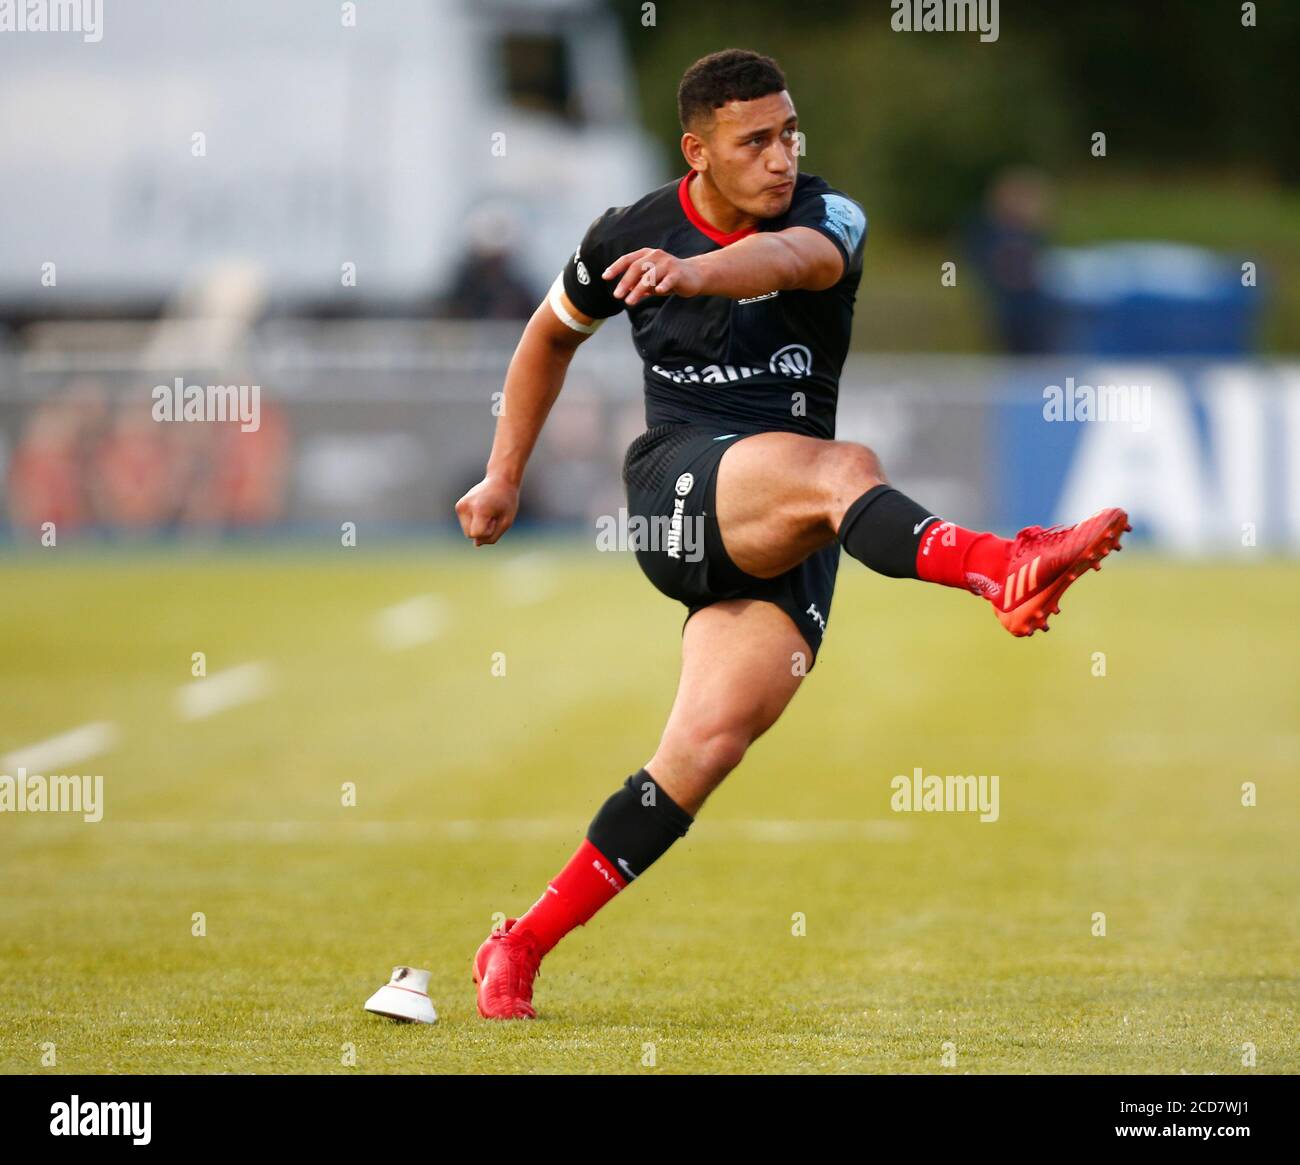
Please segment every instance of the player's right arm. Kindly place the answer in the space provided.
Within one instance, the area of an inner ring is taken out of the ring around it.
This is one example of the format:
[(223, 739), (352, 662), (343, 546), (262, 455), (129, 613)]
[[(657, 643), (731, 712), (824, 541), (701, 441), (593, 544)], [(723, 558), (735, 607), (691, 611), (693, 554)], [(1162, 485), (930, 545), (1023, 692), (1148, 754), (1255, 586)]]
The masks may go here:
[(593, 221), (582, 241), (527, 324), (507, 372), (501, 409), (484, 479), (459, 500), (455, 508), (464, 533), (478, 546), (497, 542), (515, 520), (524, 469), (551, 408), (560, 391), (574, 352), (606, 319), (624, 310), (626, 305), (612, 297), (611, 288), (593, 275), (607, 259), (608, 211)]
[(556, 287), (533, 313), (517, 346), (506, 375), (501, 409), (484, 478), (458, 501), (455, 508), (464, 534), (478, 546), (495, 543), (512, 525), (518, 509), (519, 491), (526, 465), (551, 408), (562, 387), (573, 354), (598, 326), (598, 321), (575, 308), (561, 287)]

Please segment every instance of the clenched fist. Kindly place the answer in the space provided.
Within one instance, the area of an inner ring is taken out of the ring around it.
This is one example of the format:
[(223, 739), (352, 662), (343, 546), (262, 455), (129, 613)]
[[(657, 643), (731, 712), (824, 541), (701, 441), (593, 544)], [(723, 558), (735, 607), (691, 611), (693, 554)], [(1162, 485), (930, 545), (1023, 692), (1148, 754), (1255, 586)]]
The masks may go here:
[(472, 539), (476, 546), (495, 543), (512, 525), (518, 509), (518, 487), (500, 478), (488, 476), (464, 495), (456, 504), (455, 509), (465, 536)]

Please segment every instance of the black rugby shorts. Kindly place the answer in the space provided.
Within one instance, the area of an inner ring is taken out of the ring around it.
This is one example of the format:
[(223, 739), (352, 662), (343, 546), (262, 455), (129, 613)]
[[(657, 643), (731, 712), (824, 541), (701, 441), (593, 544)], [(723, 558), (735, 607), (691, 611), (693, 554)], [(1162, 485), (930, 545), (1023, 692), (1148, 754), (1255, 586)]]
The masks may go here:
[(715, 497), (718, 466), (726, 449), (751, 433), (735, 432), (714, 424), (678, 424), (653, 427), (631, 442), (624, 460), (623, 477), (628, 503), (629, 531), (640, 567), (658, 590), (688, 606), (687, 620), (697, 611), (722, 599), (749, 598), (772, 602), (787, 613), (810, 646), (809, 671), (815, 661), (829, 616), (840, 552), (838, 541), (816, 552), (794, 568), (773, 579), (759, 579), (740, 570), (727, 555), (716, 518)]

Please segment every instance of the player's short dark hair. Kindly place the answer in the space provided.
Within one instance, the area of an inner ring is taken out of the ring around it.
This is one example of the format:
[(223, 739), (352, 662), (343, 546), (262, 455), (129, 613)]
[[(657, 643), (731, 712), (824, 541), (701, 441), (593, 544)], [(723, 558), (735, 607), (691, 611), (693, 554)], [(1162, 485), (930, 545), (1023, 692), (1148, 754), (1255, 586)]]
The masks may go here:
[(683, 131), (691, 130), (698, 124), (711, 125), (714, 110), (736, 100), (749, 101), (782, 91), (787, 87), (784, 74), (775, 60), (752, 51), (732, 48), (712, 53), (694, 62), (686, 71), (680, 83), (677, 96), (679, 120)]

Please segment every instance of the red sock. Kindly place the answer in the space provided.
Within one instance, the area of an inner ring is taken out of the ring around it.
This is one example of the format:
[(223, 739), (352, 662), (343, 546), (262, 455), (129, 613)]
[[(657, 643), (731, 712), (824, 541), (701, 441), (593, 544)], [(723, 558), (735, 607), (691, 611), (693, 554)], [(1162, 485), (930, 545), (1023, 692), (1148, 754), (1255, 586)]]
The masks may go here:
[(628, 883), (614, 871), (614, 865), (588, 840), (584, 840), (571, 859), (549, 884), (545, 893), (518, 921), (510, 934), (526, 929), (536, 938), (542, 954), (548, 952), (572, 929), (587, 922)]
[(995, 587), (1005, 575), (1013, 541), (988, 533), (974, 532), (947, 522), (939, 522), (931, 525), (922, 538), (918, 548), (916, 563), (918, 577), (924, 580), (981, 594)]

